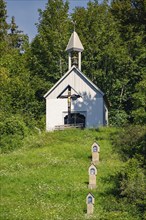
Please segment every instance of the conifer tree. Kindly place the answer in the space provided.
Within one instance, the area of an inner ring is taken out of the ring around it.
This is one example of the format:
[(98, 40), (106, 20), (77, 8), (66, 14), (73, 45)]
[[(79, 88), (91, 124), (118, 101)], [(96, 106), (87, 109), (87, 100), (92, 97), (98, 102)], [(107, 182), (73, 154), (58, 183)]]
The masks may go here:
[(12, 16), (10, 25), (10, 29), (9, 40), (10, 47), (18, 49), (20, 52), (20, 54), (24, 53), (26, 49), (27, 46), (28, 48), (28, 36), (23, 33), (23, 31), (19, 30), (17, 24), (16, 26), (15, 18), (16, 17)]

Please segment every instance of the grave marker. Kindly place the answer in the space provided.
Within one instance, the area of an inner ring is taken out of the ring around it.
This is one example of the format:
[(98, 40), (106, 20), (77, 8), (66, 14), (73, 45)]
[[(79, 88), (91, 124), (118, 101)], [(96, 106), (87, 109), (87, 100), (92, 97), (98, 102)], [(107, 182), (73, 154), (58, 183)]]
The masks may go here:
[(94, 143), (91, 148), (92, 156), (92, 162), (95, 166), (96, 165), (99, 163), (99, 156), (100, 148), (98, 144), (96, 143)]
[(87, 210), (87, 214), (89, 215), (93, 214), (94, 208), (95, 199), (93, 195), (90, 193), (89, 193), (86, 198)]
[(89, 183), (88, 187), (89, 189), (93, 189), (96, 188), (96, 181), (97, 169), (93, 164), (89, 167), (88, 171), (89, 177)]

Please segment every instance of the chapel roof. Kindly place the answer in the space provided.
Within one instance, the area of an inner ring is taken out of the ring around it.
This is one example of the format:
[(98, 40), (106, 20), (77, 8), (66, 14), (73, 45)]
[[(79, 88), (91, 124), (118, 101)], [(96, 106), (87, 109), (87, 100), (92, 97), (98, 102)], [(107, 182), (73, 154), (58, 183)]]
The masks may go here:
[(74, 30), (70, 38), (67, 46), (66, 49), (67, 52), (76, 51), (81, 52), (85, 49), (84, 48), (80, 40), (78, 35), (75, 30)]
[(95, 89), (96, 92), (99, 92), (103, 97), (104, 95), (104, 93), (92, 82), (75, 66), (72, 66), (72, 68), (66, 72), (67, 73), (63, 75), (60, 80), (58, 80), (54, 86), (44, 95), (44, 98), (47, 98), (48, 95), (51, 94), (54, 89), (56, 89), (59, 84), (62, 83), (62, 82), (67, 76), (73, 72), (73, 70), (76, 70), (76, 73), (78, 73), (82, 79), (86, 81), (88, 84), (89, 82), (90, 87), (91, 85), (93, 89)]

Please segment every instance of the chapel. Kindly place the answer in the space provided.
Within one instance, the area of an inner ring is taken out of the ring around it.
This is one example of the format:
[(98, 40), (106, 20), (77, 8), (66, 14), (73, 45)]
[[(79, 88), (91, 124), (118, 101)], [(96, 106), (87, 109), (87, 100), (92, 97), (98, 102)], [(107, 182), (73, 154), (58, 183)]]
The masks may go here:
[(68, 53), (68, 70), (60, 79), (44, 96), (46, 100), (46, 130), (49, 131), (54, 130), (62, 126), (69, 125), (74, 125), (72, 126), (80, 125), (86, 128), (97, 128), (101, 126), (108, 126), (108, 106), (105, 98), (105, 94), (89, 79), (82, 73), (81, 68), (81, 53), (83, 52), (84, 48), (80, 40), (78, 35), (75, 30), (74, 30), (69, 40), (68, 44), (66, 48), (66, 52)]

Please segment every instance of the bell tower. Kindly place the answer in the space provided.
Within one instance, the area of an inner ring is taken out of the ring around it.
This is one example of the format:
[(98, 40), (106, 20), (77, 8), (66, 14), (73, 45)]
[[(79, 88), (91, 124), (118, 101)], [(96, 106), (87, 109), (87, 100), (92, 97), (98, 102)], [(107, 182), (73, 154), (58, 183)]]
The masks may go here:
[(72, 65), (75, 65), (80, 71), (81, 69), (81, 53), (84, 49), (84, 48), (80, 40), (78, 35), (75, 30), (74, 30), (69, 40), (68, 44), (66, 48), (66, 50), (68, 53), (68, 69), (70, 69)]

